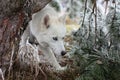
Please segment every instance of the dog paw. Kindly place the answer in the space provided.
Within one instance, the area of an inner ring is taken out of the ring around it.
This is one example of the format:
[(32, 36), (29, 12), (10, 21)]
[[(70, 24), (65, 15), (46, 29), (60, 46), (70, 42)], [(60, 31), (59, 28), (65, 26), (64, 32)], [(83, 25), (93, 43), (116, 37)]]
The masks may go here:
[(67, 69), (67, 66), (63, 67), (56, 68), (56, 71), (63, 71)]

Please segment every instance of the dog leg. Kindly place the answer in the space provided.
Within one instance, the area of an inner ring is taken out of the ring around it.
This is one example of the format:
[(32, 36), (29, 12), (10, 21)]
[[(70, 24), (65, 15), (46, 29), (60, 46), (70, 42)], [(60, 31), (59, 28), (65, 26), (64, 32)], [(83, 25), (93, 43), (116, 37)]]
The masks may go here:
[(56, 70), (65, 70), (67, 68), (65, 67), (61, 67), (56, 58), (53, 52), (50, 48), (46, 48), (48, 49), (44, 49), (43, 53), (44, 53), (51, 65), (54, 65), (52, 66), (56, 68)]
[(30, 29), (28, 25), (21, 38), (20, 44), (20, 48), (21, 47), (25, 46), (28, 38), (29, 38), (30, 34)]

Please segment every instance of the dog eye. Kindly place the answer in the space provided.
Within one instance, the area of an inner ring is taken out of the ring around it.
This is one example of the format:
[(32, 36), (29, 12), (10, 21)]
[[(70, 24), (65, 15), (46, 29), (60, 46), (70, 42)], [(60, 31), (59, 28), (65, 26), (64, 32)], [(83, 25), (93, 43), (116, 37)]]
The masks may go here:
[(46, 27), (49, 28), (51, 26), (49, 25)]
[(53, 40), (57, 41), (59, 39), (57, 37), (53, 37)]
[(65, 37), (61, 38), (64, 39), (64, 38)]

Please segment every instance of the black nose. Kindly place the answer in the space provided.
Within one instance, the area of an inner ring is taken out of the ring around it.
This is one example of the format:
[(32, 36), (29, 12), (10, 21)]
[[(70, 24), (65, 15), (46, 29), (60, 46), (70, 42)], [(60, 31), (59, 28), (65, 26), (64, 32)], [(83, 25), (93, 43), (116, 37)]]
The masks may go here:
[(61, 54), (63, 56), (67, 53), (64, 51), (62, 51)]

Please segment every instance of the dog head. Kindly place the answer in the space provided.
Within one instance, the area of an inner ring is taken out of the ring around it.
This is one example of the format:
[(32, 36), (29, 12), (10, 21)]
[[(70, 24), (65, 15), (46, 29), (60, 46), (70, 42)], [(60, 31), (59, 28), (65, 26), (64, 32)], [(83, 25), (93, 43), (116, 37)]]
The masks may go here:
[(62, 56), (66, 54), (65, 48), (64, 45), (64, 38), (66, 33), (65, 22), (65, 16), (58, 17), (54, 17), (47, 15), (43, 18), (43, 31), (41, 31), (39, 35), (40, 37), (38, 38), (42, 38), (39, 40), (42, 42), (40, 42), (43, 47), (50, 47), (48, 48), (52, 49), (53, 52), (57, 55), (62, 55)]

